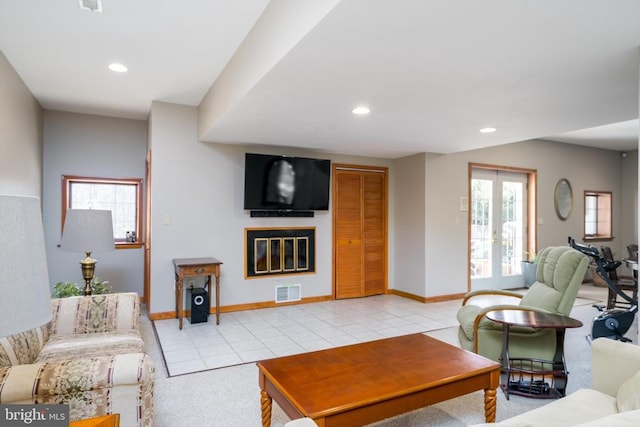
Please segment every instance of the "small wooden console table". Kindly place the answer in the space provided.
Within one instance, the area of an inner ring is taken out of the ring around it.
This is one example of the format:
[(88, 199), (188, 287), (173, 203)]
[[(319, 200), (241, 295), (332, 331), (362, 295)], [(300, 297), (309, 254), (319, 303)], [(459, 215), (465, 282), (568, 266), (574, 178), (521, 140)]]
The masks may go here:
[[(566, 367), (564, 355), (564, 338), (566, 329), (581, 327), (583, 322), (567, 316), (521, 309), (505, 309), (488, 312), (486, 317), (503, 325), (503, 346), (502, 350), (503, 376), (501, 387), (508, 401), (509, 393), (540, 398), (553, 398), (565, 396), (568, 373)], [(556, 348), (553, 360), (530, 359), (524, 358), (510, 358), (509, 353), (509, 331), (511, 326), (520, 326), (538, 328), (551, 328), (556, 330)], [(519, 378), (512, 381), (512, 376)], [(546, 379), (550, 380), (550, 384), (546, 383)], [(529, 381), (522, 380), (529, 377)]]
[(173, 259), (175, 274), (176, 315), (179, 320), (179, 329), (182, 329), (183, 315), (183, 298), (184, 279), (187, 277), (207, 277), (206, 284), (210, 302), (211, 300), (211, 275), (215, 276), (216, 325), (219, 325), (219, 316), (220, 312), (219, 303), (219, 290), (220, 268), (222, 262), (214, 258), (210, 257), (208, 258), (189, 258)]

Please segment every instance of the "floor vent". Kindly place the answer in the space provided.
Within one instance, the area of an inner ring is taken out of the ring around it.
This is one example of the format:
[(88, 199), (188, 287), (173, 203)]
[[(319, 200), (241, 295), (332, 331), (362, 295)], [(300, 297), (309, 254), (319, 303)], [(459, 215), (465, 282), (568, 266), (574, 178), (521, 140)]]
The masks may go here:
[(275, 302), (277, 303), (295, 301), (301, 301), (301, 284), (291, 284), (289, 285), (277, 285), (275, 289)]

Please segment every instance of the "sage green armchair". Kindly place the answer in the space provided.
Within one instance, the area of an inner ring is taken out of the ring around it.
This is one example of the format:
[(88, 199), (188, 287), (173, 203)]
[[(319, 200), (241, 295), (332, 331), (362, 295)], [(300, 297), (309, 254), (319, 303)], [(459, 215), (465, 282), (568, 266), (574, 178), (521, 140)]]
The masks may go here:
[[(500, 358), (502, 347), (502, 325), (486, 318), (486, 313), (495, 310), (513, 308), (565, 315), (569, 315), (589, 264), (588, 257), (568, 246), (546, 248), (539, 253), (536, 281), (524, 295), (512, 291), (492, 290), (473, 291), (467, 294), (463, 301), (463, 305), (456, 314), (459, 325), (458, 336), (461, 347), (496, 361)], [(538, 329), (527, 327), (510, 327), (509, 346), (510, 358), (534, 358), (552, 361), (555, 353), (556, 341), (555, 329)]]

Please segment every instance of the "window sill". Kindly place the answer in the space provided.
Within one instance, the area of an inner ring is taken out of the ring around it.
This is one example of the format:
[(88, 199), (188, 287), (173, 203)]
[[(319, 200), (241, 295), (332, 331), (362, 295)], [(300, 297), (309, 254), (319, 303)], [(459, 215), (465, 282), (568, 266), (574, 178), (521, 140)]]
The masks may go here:
[(115, 244), (115, 248), (118, 249), (133, 249), (140, 248), (144, 246), (144, 242), (116, 242)]
[(598, 242), (613, 241), (615, 237), (609, 236), (594, 236), (596, 237), (590, 236), (586, 236), (582, 238), (584, 242)]

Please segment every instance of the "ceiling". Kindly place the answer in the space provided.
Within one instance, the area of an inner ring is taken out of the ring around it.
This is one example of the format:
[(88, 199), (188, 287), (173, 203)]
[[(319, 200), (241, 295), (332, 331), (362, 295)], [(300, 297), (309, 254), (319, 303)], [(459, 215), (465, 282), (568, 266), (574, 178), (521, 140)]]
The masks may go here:
[[(0, 49), (44, 108), (49, 109), (146, 120), (153, 100), (199, 107), (200, 138), (205, 141), (303, 147), (321, 151), (394, 158), (421, 152), (449, 153), (538, 138), (624, 151), (637, 149), (640, 64), (640, 1), (619, 0), (320, 0), (303, 2), (296, 0), (102, 0), (103, 13), (80, 10), (77, 0), (1, 0), (0, 5)], [(130, 72), (117, 75), (106, 68), (112, 61), (125, 64)], [(351, 109), (366, 104), (372, 112), (365, 116), (352, 115)], [(478, 133), (484, 126), (498, 129), (493, 134)]]

